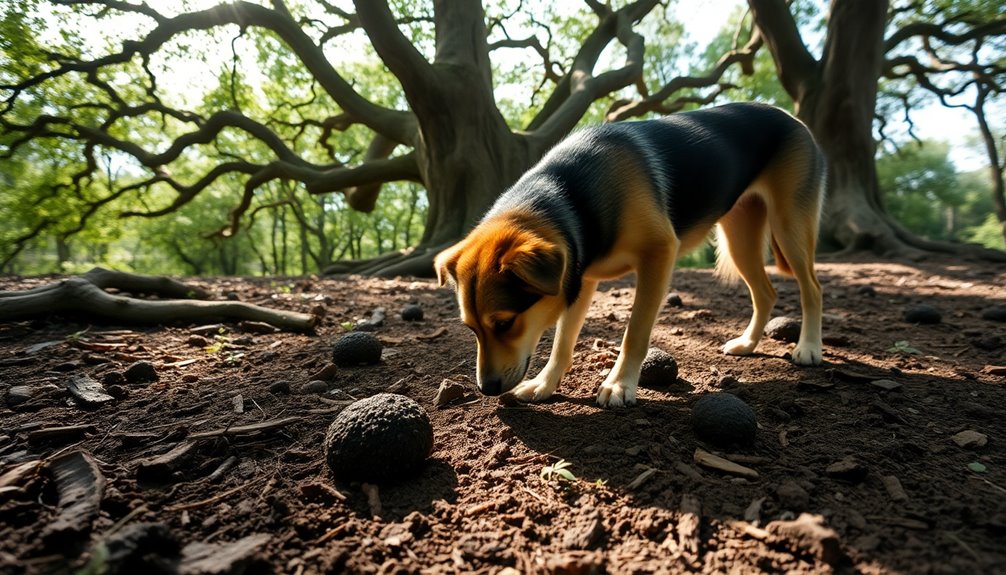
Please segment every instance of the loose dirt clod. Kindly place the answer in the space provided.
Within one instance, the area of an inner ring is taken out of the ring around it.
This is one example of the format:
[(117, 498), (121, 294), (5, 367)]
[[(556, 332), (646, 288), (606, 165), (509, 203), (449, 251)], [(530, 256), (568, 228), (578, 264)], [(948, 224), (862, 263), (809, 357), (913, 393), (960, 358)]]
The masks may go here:
[(380, 363), (383, 345), (378, 338), (367, 332), (354, 331), (346, 334), (334, 343), (332, 355), (333, 363), (341, 367), (372, 364)]
[(765, 327), (765, 334), (769, 337), (773, 339), (790, 343), (796, 343), (799, 339), (801, 328), (801, 321), (797, 319), (785, 316), (772, 318)]
[(727, 393), (713, 393), (702, 397), (693, 405), (691, 420), (693, 430), (699, 438), (719, 446), (742, 445), (749, 445), (753, 443), (757, 432), (756, 416), (751, 407), (734, 395)]
[(338, 415), (329, 428), (325, 442), (325, 458), (339, 480), (361, 480), (375, 483), (404, 478), (418, 471), (432, 451), (433, 441), (432, 425), (425, 411), (418, 403), (408, 397), (396, 394), (382, 393), (350, 404)]

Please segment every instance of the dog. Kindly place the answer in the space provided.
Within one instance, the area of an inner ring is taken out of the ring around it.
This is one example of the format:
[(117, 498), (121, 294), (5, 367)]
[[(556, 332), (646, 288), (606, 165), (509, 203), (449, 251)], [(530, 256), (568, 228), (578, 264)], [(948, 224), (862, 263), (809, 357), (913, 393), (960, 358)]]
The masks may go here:
[[(437, 255), (434, 262), (440, 286), (454, 283), (462, 321), (477, 338), (477, 382), (482, 393), (491, 397), (512, 391), (520, 401), (535, 402), (549, 399), (572, 364), (574, 347), (599, 281), (636, 273), (636, 295), (617, 361), (597, 392), (597, 403), (605, 408), (634, 404), (641, 365), (647, 353), (652, 329), (669, 288), (676, 259), (704, 242), (715, 224), (717, 231), (717, 274), (726, 279), (742, 278), (749, 290), (754, 310), (745, 332), (722, 347), (728, 355), (748, 355), (755, 350), (777, 297), (764, 268), (769, 245), (779, 270), (798, 281), (802, 311), (801, 334), (790, 358), (797, 365), (810, 366), (822, 363), (822, 295), (813, 264), (826, 177), (825, 158), (807, 127), (785, 111), (765, 104), (736, 103), (649, 120), (606, 124), (579, 130), (557, 145), (499, 197), (480, 222), (463, 240)], [(524, 381), (533, 354), (545, 329), (557, 324), (551, 356), (537, 377)]]

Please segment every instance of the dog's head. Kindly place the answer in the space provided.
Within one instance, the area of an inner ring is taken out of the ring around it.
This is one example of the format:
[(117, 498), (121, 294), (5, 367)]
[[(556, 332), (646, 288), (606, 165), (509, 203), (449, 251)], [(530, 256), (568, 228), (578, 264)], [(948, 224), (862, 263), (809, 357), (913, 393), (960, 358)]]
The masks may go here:
[(475, 333), (477, 340), (477, 378), (480, 389), (486, 395), (495, 396), (509, 391), (525, 377), (534, 351), (544, 331), (556, 323), (566, 304), (563, 289), (568, 258), (565, 243), (547, 226), (530, 225), (519, 220), (498, 217), (482, 223), (461, 242), (439, 254), (434, 263), (441, 287), (449, 281), (455, 285), (462, 321)]

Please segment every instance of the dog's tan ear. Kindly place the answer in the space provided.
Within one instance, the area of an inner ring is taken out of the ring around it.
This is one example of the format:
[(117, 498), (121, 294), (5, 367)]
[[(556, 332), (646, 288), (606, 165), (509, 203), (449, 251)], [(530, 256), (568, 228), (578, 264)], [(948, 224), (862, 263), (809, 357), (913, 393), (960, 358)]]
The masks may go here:
[(558, 244), (538, 238), (515, 244), (501, 259), (501, 266), (503, 271), (510, 271), (524, 282), (531, 291), (544, 295), (556, 296), (560, 293), (565, 270), (566, 258), (565, 249)]
[(443, 251), (437, 255), (434, 261), (434, 265), (436, 272), (439, 286), (444, 287), (449, 280), (456, 283), (456, 269), (457, 263), (462, 251), (462, 244), (460, 242)]

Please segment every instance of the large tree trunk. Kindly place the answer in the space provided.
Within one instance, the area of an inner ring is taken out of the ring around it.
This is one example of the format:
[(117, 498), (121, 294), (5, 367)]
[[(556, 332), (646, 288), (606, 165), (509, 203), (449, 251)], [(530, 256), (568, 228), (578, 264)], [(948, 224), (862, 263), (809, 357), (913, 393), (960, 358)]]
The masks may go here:
[(884, 212), (875, 167), (875, 143), (872, 130), (879, 76), (884, 58), (883, 40), (888, 7), (885, 0), (836, 0), (832, 4), (824, 50), (817, 74), (805, 80), (805, 88), (796, 100), (797, 114), (811, 129), (829, 161), (829, 189), (822, 220), (821, 241), (825, 248), (871, 249), (885, 254), (905, 248)]

